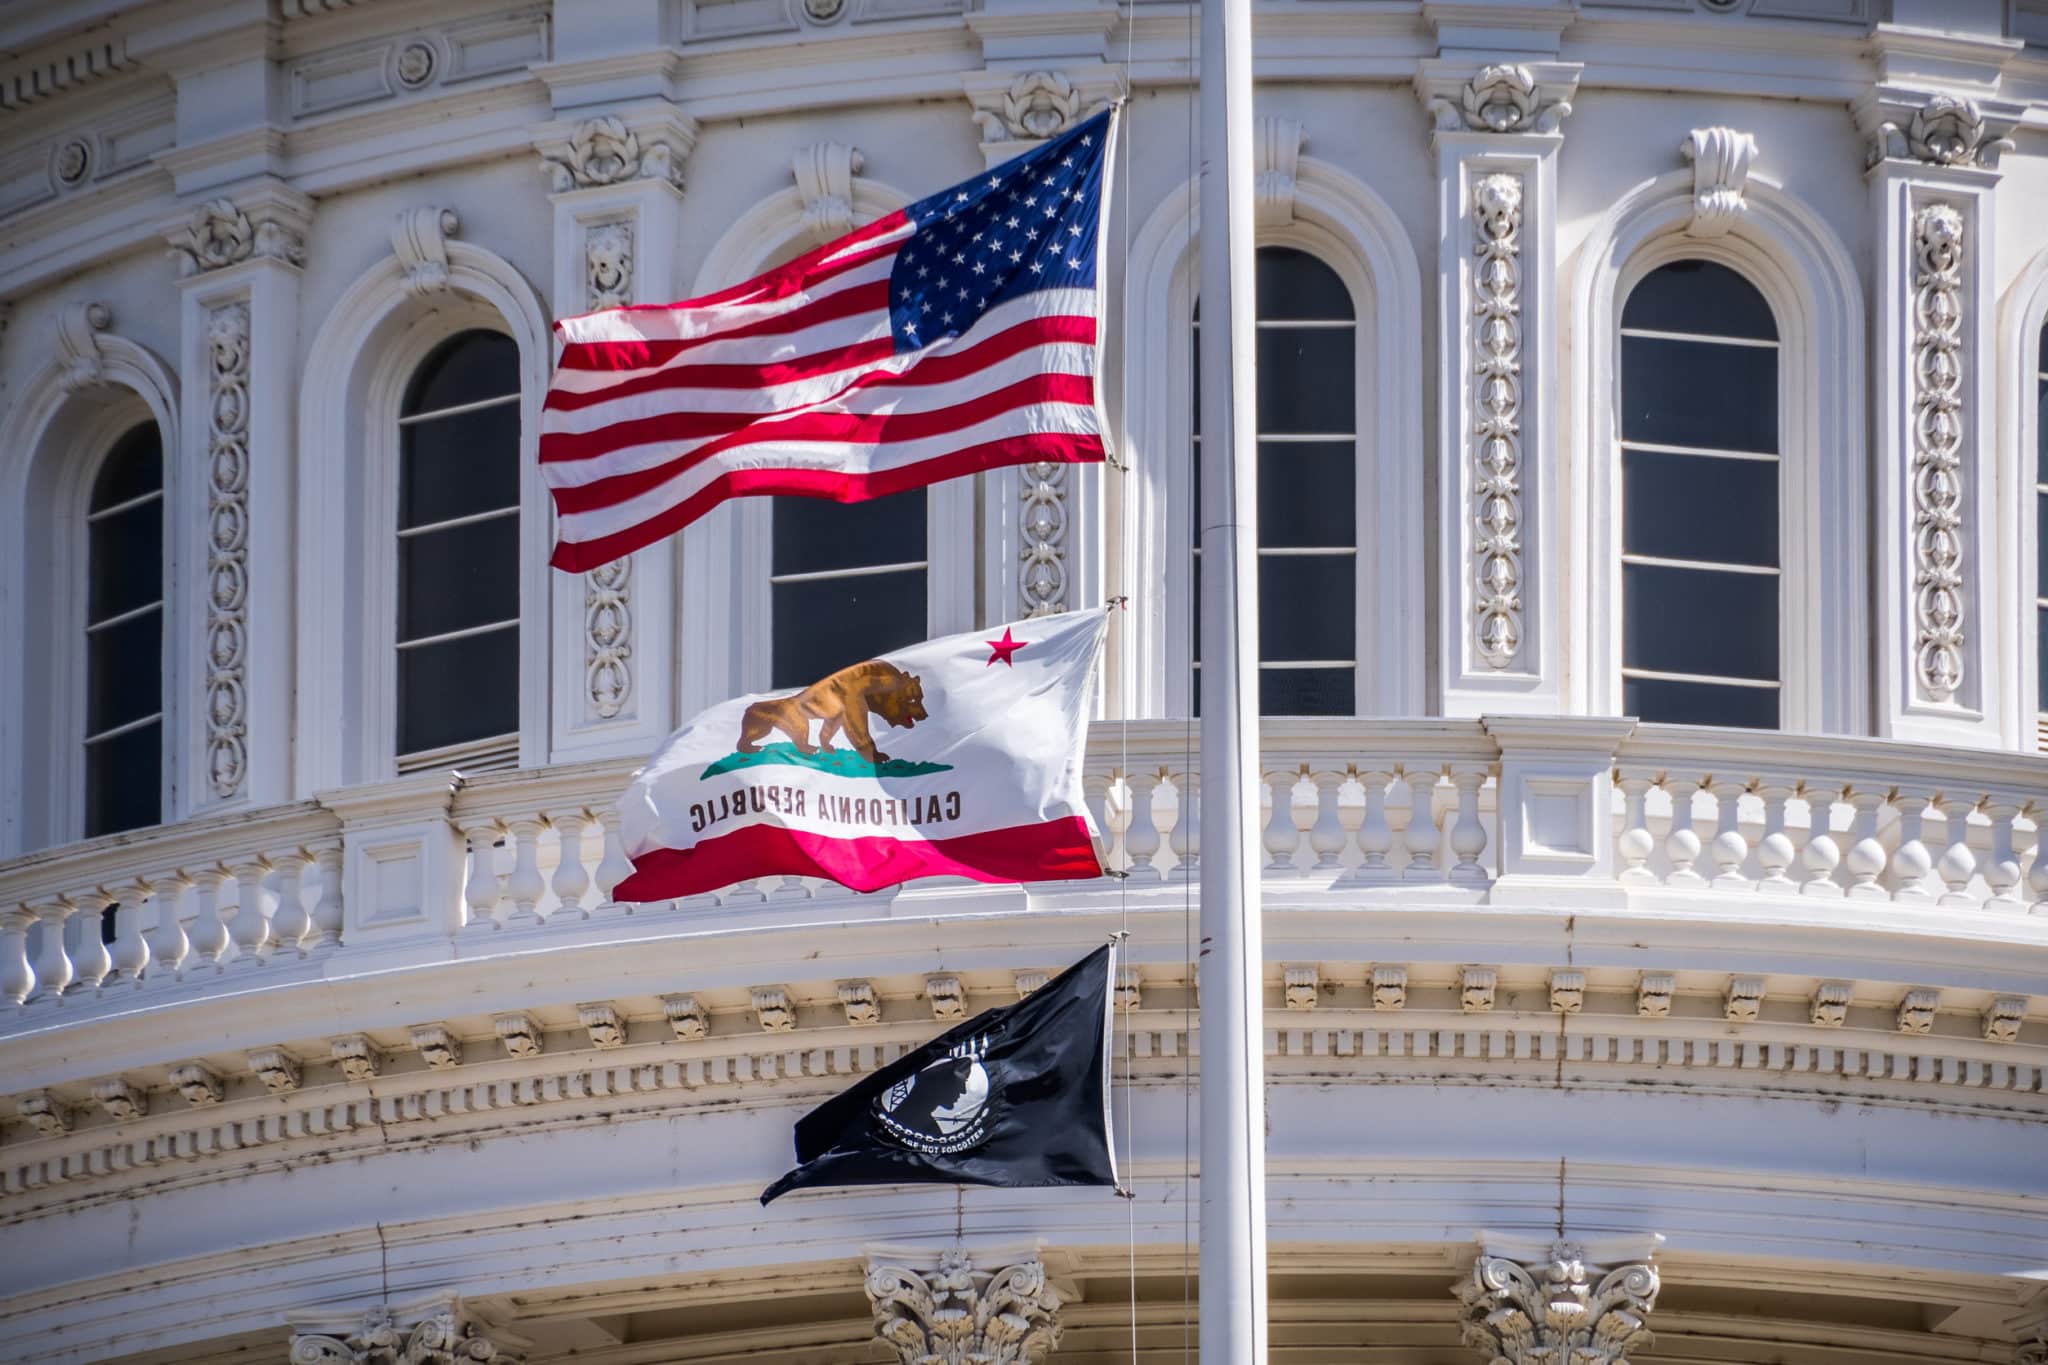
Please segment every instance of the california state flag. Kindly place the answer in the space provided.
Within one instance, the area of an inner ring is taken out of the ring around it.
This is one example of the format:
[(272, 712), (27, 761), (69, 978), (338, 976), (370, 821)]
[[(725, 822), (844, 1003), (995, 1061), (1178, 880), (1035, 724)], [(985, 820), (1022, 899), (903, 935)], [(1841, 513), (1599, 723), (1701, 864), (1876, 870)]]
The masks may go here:
[(1001, 628), (929, 641), (849, 666), (799, 691), (741, 697), (704, 711), (671, 736), (619, 800), (624, 844), (636, 870), (615, 889), (618, 900), (644, 902), (700, 893), (766, 874), (819, 876), (865, 892), (932, 875), (957, 875), (991, 883), (1093, 878), (1103, 871), (1081, 781), (1091, 680), (1106, 630), (1106, 612), (1098, 608), (1015, 622)]

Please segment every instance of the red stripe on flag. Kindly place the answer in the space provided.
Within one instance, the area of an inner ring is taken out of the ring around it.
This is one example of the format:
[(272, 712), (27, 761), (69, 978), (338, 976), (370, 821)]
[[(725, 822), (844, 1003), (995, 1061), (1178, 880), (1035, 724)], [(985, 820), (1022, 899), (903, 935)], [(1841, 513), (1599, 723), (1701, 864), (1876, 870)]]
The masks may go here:
[(578, 572), (596, 568), (675, 533), (728, 497), (783, 494), (821, 497), (840, 502), (862, 501), (1001, 466), (1034, 462), (1069, 463), (1101, 463), (1106, 455), (1100, 436), (1092, 434), (1034, 433), (966, 448), (920, 462), (868, 473), (782, 468), (738, 469), (723, 474), (687, 499), (620, 532), (590, 541), (557, 543), (550, 562), (556, 569)]
[(682, 354), (715, 342), (749, 339), (795, 331), (821, 323), (872, 312), (887, 313), (889, 281), (880, 279), (849, 287), (806, 304), (745, 325), (683, 340), (646, 339), (575, 343), (566, 346), (557, 364), (560, 369), (600, 371), (639, 369), (662, 364)]
[(1088, 879), (1102, 874), (1086, 822), (1077, 815), (1047, 822), (928, 841), (871, 836), (836, 837), (770, 825), (749, 826), (699, 844), (688, 850), (656, 849), (634, 860), (634, 872), (614, 888), (616, 900), (644, 902), (704, 893), (768, 873), (822, 877), (858, 891), (873, 891), (922, 877), (952, 875), (993, 883)]

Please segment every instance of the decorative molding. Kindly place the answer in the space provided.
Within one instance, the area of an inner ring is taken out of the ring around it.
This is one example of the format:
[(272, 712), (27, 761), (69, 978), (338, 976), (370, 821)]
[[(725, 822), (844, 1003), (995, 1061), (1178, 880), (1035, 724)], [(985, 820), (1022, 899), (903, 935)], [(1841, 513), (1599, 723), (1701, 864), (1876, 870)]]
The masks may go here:
[(224, 1093), (220, 1077), (198, 1062), (175, 1067), (170, 1073), (171, 1084), (180, 1091), (191, 1105), (202, 1107), (219, 1103)]
[(68, 394), (106, 381), (106, 357), (100, 334), (112, 324), (112, 312), (104, 302), (84, 301), (67, 305), (59, 311), (57, 321), (57, 348), (61, 371), (60, 385)]
[(708, 1018), (694, 996), (684, 995), (663, 996), (664, 1011), (676, 1041), (696, 1041), (704, 1038), (708, 1031)]
[(1473, 504), (1474, 530), (1473, 601), (1475, 644), (1479, 655), (1492, 669), (1506, 669), (1515, 663), (1523, 643), (1521, 453), (1521, 277), (1519, 261), (1523, 215), (1522, 178), (1509, 172), (1484, 175), (1472, 187), (1472, 218), (1478, 264), (1474, 272), (1473, 385)]
[(381, 1072), (382, 1055), (364, 1034), (352, 1034), (330, 1039), (330, 1055), (348, 1080), (361, 1082), (375, 1077)]
[(626, 1041), (626, 1026), (614, 1006), (603, 1001), (577, 1005), (579, 1020), (587, 1032), (593, 1047), (602, 1050), (614, 1050), (624, 1046)]
[(1904, 127), (1892, 119), (1879, 122), (1867, 140), (1866, 166), (1874, 166), (1886, 159), (1915, 160), (1935, 165), (1996, 169), (2001, 155), (2016, 145), (2006, 135), (2013, 128), (2013, 121), (2005, 118), (1988, 118), (1977, 100), (1937, 92), (1912, 112)]
[(1561, 1014), (1579, 1014), (1583, 1008), (1585, 987), (1585, 974), (1583, 970), (1573, 969), (1555, 969), (1549, 975), (1549, 1006), (1552, 1011)]
[(395, 220), (391, 235), (393, 250), (403, 268), (405, 292), (419, 297), (449, 289), (447, 239), (458, 231), (459, 218), (451, 208), (416, 207), (401, 212)]
[(855, 227), (853, 179), (865, 168), (865, 158), (858, 149), (830, 141), (820, 141), (797, 150), (791, 166), (803, 207), (803, 229), (812, 239), (821, 243), (849, 232)]
[(1918, 209), (1913, 225), (1912, 402), (1910, 501), (1912, 512), (1914, 687), (1925, 700), (1952, 701), (1963, 684), (1965, 638), (1962, 525), (1963, 406), (1962, 321), (1965, 229), (1962, 213), (1951, 204), (1936, 202)]
[(280, 1047), (249, 1050), (246, 1059), (252, 1071), (271, 1094), (289, 1093), (298, 1089), (302, 1080), (302, 1071), (297, 1059)]
[(967, 1015), (967, 1003), (965, 990), (959, 978), (952, 975), (936, 975), (926, 978), (925, 990), (934, 1018), (943, 1021), (963, 1020)]
[(1042, 971), (1015, 972), (1013, 979), (1013, 985), (1019, 999), (1027, 998), (1049, 983), (1050, 974)]
[(586, 271), (586, 308), (593, 311), (621, 307), (631, 303), (633, 294), (634, 242), (632, 223), (615, 220), (592, 227), (585, 233), (584, 248)]
[(1495, 1008), (1497, 990), (1498, 974), (1496, 969), (1488, 967), (1466, 966), (1460, 970), (1460, 1010), (1467, 1014), (1491, 1012)]
[(1283, 984), (1284, 1002), (1287, 1009), (1295, 1011), (1312, 1011), (1318, 1006), (1320, 989), (1319, 968), (1313, 964), (1284, 966), (1283, 971)]
[(863, 1027), (880, 1025), (881, 1021), (881, 1008), (872, 984), (866, 981), (841, 982), (837, 987), (837, 994), (849, 1026)]
[(461, 1042), (443, 1024), (417, 1025), (411, 1031), (412, 1044), (430, 1068), (436, 1070), (453, 1070), (461, 1064), (462, 1058)]
[(1731, 1022), (1755, 1022), (1759, 1016), (1765, 992), (1765, 984), (1762, 977), (1749, 975), (1731, 977), (1724, 998), (1724, 1016)]
[(248, 775), (249, 525), (250, 452), (249, 447), (251, 327), (249, 302), (239, 300), (208, 309), (204, 323), (208, 365), (207, 454), (206, 701), (205, 712), (207, 774), (214, 797), (227, 801), (243, 793)]
[(1721, 237), (1731, 230), (1746, 208), (1744, 192), (1757, 149), (1753, 135), (1725, 127), (1694, 128), (1680, 147), (1680, 153), (1693, 166), (1693, 216), (1684, 231), (1695, 238)]
[(1646, 1348), (1653, 1340), (1645, 1322), (1655, 1305), (1660, 1283), (1658, 1271), (1650, 1260), (1623, 1264), (1610, 1270), (1587, 1263), (1585, 1250), (1577, 1244), (1560, 1240), (1553, 1244), (1546, 1259), (1523, 1262), (1481, 1252), (1470, 1278), (1453, 1286), (1463, 1307), (1461, 1323), (1464, 1344), (1488, 1354), (1496, 1365), (1627, 1365), (1629, 1350)]
[(1675, 985), (1674, 974), (1667, 972), (1643, 972), (1638, 980), (1636, 1013), (1642, 1018), (1666, 1018), (1670, 1014)]
[(1839, 1028), (1845, 1023), (1848, 1009), (1853, 999), (1854, 989), (1852, 983), (1838, 980), (1826, 980), (1819, 982), (1809, 1003), (1809, 1022), (1816, 1027)]
[(80, 49), (13, 68), (0, 75), (0, 110), (19, 111), (27, 106), (127, 69), (131, 64), (125, 48), (125, 38), (117, 35), (94, 42)]
[(683, 186), (682, 163), (691, 149), (690, 130), (680, 131), (676, 140), (643, 136), (618, 116), (606, 115), (581, 121), (567, 138), (541, 154), (554, 192), (613, 185), (637, 179), (657, 180), (680, 190)]
[(1140, 974), (1136, 968), (1127, 966), (1119, 969), (1118, 976), (1114, 989), (1114, 1002), (1116, 1011), (1126, 1013), (1142, 1009), (1142, 991)]
[(1003, 89), (969, 92), (974, 122), (981, 129), (984, 144), (1018, 140), (1040, 141), (1054, 137), (1108, 107), (1108, 99), (1089, 100), (1064, 73), (1047, 70), (1020, 73)]
[(1023, 616), (1030, 618), (1060, 613), (1068, 609), (1068, 571), (1066, 548), (1070, 519), (1068, 488), (1070, 465), (1062, 462), (1033, 462), (1016, 467), (1020, 498), (1020, 571), (1018, 584)]
[(1930, 1034), (1934, 1020), (1939, 1008), (1940, 990), (1928, 988), (1917, 988), (1906, 992), (1896, 1012), (1896, 1030), (1903, 1034), (1924, 1036)]
[(1254, 137), (1255, 167), (1254, 194), (1255, 223), (1262, 228), (1285, 226), (1294, 221), (1298, 187), (1297, 176), (1300, 155), (1307, 145), (1303, 127), (1299, 121), (1275, 116), (1262, 116), (1256, 119)]
[(624, 711), (633, 691), (633, 674), (629, 661), (632, 653), (631, 558), (620, 558), (585, 573), (585, 643), (587, 696), (594, 714), (602, 719), (612, 719)]
[(1037, 1256), (993, 1271), (976, 1269), (964, 1247), (954, 1246), (942, 1253), (935, 1268), (921, 1271), (894, 1260), (871, 1260), (863, 1284), (871, 1303), (876, 1336), (906, 1365), (1018, 1365), (1041, 1360), (1059, 1344), (1061, 1297), (1051, 1285), (1044, 1264)]
[(196, 207), (184, 223), (166, 235), (182, 279), (255, 259), (278, 260), (294, 266), (303, 264), (305, 211), (293, 203), (266, 199), (247, 212), (227, 198), (215, 198)]
[(781, 1033), (793, 1031), (796, 1025), (795, 1012), (787, 991), (780, 987), (753, 988), (750, 994), (751, 1006), (755, 1012), (760, 1029), (768, 1033)]
[(93, 1100), (101, 1106), (109, 1116), (117, 1122), (125, 1122), (146, 1116), (148, 1112), (147, 1094), (119, 1076), (95, 1082), (91, 1091)]
[(1425, 73), (1420, 79), (1438, 131), (1466, 131), (1497, 134), (1555, 134), (1572, 111), (1571, 99), (1577, 89), (1577, 68), (1553, 64), (1498, 64), (1487, 66), (1461, 84)]
[(459, 1362), (500, 1362), (510, 1365), (522, 1358), (526, 1342), (481, 1321), (464, 1309), (458, 1296), (445, 1294), (414, 1305), (395, 1308), (384, 1304), (358, 1314), (308, 1314), (295, 1317), (289, 1355), (290, 1365), (455, 1365)]
[(1373, 1008), (1379, 1011), (1403, 1010), (1407, 1002), (1408, 971), (1404, 965), (1376, 965), (1371, 969), (1370, 980)]
[(2026, 996), (2003, 995), (1994, 997), (1981, 1016), (1981, 1030), (1984, 1040), (2000, 1043), (2011, 1043), (2016, 1041), (2023, 1023), (2028, 1000)]
[(541, 1055), (545, 1047), (544, 1034), (532, 1017), (524, 1012), (512, 1012), (493, 1016), (493, 1026), (507, 1056), (513, 1058), (529, 1058)]
[(17, 1097), (16, 1108), (21, 1117), (28, 1120), (43, 1137), (58, 1137), (71, 1131), (71, 1120), (67, 1108), (47, 1091), (36, 1091)]

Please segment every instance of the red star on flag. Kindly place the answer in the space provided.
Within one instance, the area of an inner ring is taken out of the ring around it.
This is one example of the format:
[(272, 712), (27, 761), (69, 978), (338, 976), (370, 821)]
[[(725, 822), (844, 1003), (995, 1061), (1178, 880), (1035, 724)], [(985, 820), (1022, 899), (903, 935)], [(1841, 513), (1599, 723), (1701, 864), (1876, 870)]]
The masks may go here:
[(1004, 637), (999, 641), (986, 641), (993, 651), (985, 666), (991, 666), (999, 660), (1010, 667), (1014, 667), (1012, 655), (1028, 643), (1014, 640), (1011, 630), (1006, 626)]

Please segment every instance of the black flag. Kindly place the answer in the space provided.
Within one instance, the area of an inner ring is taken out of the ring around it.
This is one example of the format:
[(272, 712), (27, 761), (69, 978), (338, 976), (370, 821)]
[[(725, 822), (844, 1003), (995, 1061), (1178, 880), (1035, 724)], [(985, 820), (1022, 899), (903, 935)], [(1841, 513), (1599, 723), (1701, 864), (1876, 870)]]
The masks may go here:
[(1012, 1187), (1117, 1185), (1109, 1128), (1109, 1076), (1111, 947), (1104, 946), (1019, 1003), (986, 1011), (900, 1058), (804, 1116), (794, 1129), (797, 1166), (760, 1195), (763, 1204), (800, 1187), (932, 1182)]

